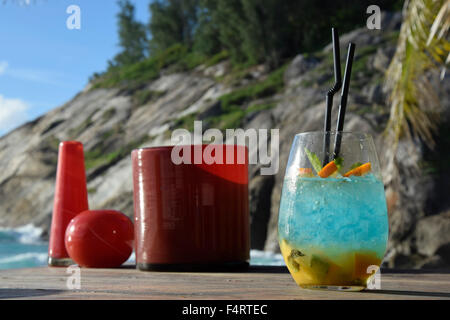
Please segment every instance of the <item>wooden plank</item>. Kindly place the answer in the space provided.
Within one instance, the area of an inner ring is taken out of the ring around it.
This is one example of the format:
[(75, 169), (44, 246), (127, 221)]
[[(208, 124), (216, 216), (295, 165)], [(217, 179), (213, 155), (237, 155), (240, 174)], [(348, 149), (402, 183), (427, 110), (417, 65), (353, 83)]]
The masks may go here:
[(414, 271), (406, 272), (396, 272), (392, 270), (382, 270), (381, 281), (381, 290), (366, 290), (362, 292), (338, 292), (302, 289), (295, 284), (285, 267), (253, 267), (247, 272), (234, 273), (154, 272), (145, 272), (136, 270), (132, 267), (126, 267), (114, 269), (80, 269), (81, 281), (81, 290), (68, 290), (67, 281), (71, 274), (66, 273), (66, 268), (55, 268), (43, 267), (41, 268), (0, 270), (0, 298), (5, 299), (159, 299), (248, 299), (252, 300), (271, 299), (414, 299), (450, 299), (450, 272), (435, 272), (431, 273)]

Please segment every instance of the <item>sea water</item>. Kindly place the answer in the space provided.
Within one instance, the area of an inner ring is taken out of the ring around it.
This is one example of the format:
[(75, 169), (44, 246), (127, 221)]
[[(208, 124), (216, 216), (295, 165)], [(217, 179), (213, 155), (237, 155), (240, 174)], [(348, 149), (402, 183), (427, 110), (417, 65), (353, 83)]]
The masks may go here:
[[(26, 268), (43, 266), (47, 266), (48, 246), (48, 242), (42, 240), (40, 236), (42, 230), (32, 225), (27, 225), (17, 228), (0, 228), (0, 269)], [(281, 254), (274, 253), (257, 250), (251, 250), (250, 255), (250, 265), (284, 265), (283, 258)], [(135, 257), (133, 253), (126, 263), (131, 264), (135, 263)]]
[(48, 243), (40, 239), (41, 229), (37, 228), (32, 225), (27, 225), (17, 228), (0, 228), (0, 269), (23, 268), (33, 267), (46, 265), (47, 257)]

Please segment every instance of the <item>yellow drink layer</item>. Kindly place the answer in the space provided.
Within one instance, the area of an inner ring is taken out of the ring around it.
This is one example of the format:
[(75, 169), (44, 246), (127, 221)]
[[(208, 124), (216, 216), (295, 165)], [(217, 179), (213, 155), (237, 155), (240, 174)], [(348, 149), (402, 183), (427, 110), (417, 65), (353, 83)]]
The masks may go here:
[(297, 248), (292, 246), (284, 239), (280, 239), (280, 249), (289, 270), (296, 283), (301, 286), (351, 286), (366, 287), (369, 277), (373, 275), (375, 271), (369, 266), (380, 266), (381, 260), (374, 251), (365, 250), (355, 251), (343, 251), (338, 248), (328, 248), (324, 249), (308, 247), (309, 248)]

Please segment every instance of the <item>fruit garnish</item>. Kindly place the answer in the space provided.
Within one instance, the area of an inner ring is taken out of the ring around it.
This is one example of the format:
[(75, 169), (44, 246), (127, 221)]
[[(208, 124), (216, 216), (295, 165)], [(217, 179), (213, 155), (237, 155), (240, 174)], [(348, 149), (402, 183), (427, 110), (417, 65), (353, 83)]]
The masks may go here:
[(292, 256), (289, 256), (287, 260), (288, 265), (296, 272), (298, 272), (300, 270), (300, 266), (298, 262), (296, 261), (295, 260)]
[(353, 277), (356, 278), (366, 279), (372, 274), (367, 270), (369, 266), (373, 265), (378, 266), (381, 264), (381, 259), (377, 257), (376, 253), (374, 252), (355, 252), (354, 257), (354, 270)]
[(361, 176), (371, 170), (371, 164), (372, 163), (368, 162), (348, 171), (348, 172), (343, 175), (344, 177), (348, 177), (352, 175), (359, 176)]
[(344, 160), (342, 157), (336, 157), (338, 158), (334, 159), (334, 161), (339, 171), (340, 170), (342, 169), (342, 167)]
[(283, 240), (280, 243), (280, 249), (284, 257), (285, 257), (286, 263), (288, 267), (291, 272), (296, 272), (296, 273), (300, 271), (301, 267), (300, 262), (301, 264), (301, 258), (305, 256), (302, 252), (298, 250), (293, 248), (289, 245), (285, 239), (281, 239)]
[(343, 157), (339, 157), (330, 162), (321, 169), (318, 173), (318, 175), (322, 178), (326, 178), (332, 175), (336, 175), (334, 174), (342, 168), (343, 161)]
[(299, 175), (302, 177), (313, 177), (314, 175), (311, 168), (299, 168)]
[(291, 257), (296, 258), (305, 256), (301, 251), (294, 249), (292, 249), (290, 255)]
[(334, 160), (333, 160), (323, 167), (318, 173), (318, 175), (322, 178), (327, 178), (338, 170), (338, 168)]
[(313, 271), (316, 278), (321, 279), (322, 279), (327, 275), (330, 264), (319, 257), (315, 255), (312, 255), (310, 263), (311, 270)]
[(322, 167), (321, 162), (316, 154), (310, 151), (305, 147), (305, 152), (312, 166), (317, 173), (322, 170)]
[(355, 162), (355, 163), (351, 165), (350, 170), (354, 169), (362, 165), (364, 163), (359, 162)]
[(349, 276), (346, 276), (345, 271), (338, 265), (334, 263), (330, 262), (329, 261), (330, 265), (325, 280), (328, 283), (338, 283), (342, 282), (342, 280), (347, 278)]

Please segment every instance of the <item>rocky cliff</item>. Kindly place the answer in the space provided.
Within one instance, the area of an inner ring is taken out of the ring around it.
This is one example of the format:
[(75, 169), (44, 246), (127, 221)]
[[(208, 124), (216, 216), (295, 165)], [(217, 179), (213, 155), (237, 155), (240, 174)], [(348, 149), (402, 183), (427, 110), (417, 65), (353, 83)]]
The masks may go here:
[[(170, 144), (171, 132), (176, 128), (192, 129), (194, 119), (200, 119), (205, 124), (203, 128), (280, 128), (280, 168), (277, 175), (261, 176), (257, 166), (252, 166), (250, 172), (250, 200), (252, 243), (253, 248), (277, 251), (276, 226), (281, 187), (286, 163), (293, 136), (299, 132), (321, 130), (325, 107), (325, 94), (333, 81), (331, 45), (314, 54), (299, 54), (282, 68), (271, 72), (261, 65), (237, 71), (225, 60), (211, 66), (202, 65), (188, 72), (175, 72), (169, 68), (163, 70), (158, 78), (138, 87), (97, 88), (91, 84), (67, 103), (9, 133), (0, 140), (0, 225), (12, 227), (32, 223), (43, 228), (43, 237), (47, 236), (51, 218), (58, 146), (59, 141), (76, 139), (84, 143), (90, 208), (114, 208), (132, 216), (133, 208), (130, 153), (133, 148)], [(420, 143), (404, 142), (400, 144), (398, 165), (401, 181), (386, 186), (390, 223), (390, 241), (385, 263), (390, 266), (403, 267), (437, 267), (450, 266), (450, 209), (448, 160), (449, 156), (449, 87), (448, 77), (442, 81), (435, 75), (430, 75), (441, 98), (441, 122), (435, 150), (429, 150)], [(381, 160), (386, 156), (382, 133), (389, 115), (383, 83), (384, 73), (394, 52), (401, 19), (398, 14), (386, 14), (382, 20), (382, 31), (358, 29), (341, 37), (342, 56), (349, 40), (357, 45), (345, 126), (346, 131), (364, 131), (374, 135)], [(232, 107), (225, 107), (226, 99), (236, 102)], [(412, 169), (418, 164), (422, 173)], [(340, 98), (336, 95), (335, 107)], [(337, 119), (334, 111), (333, 124)]]

